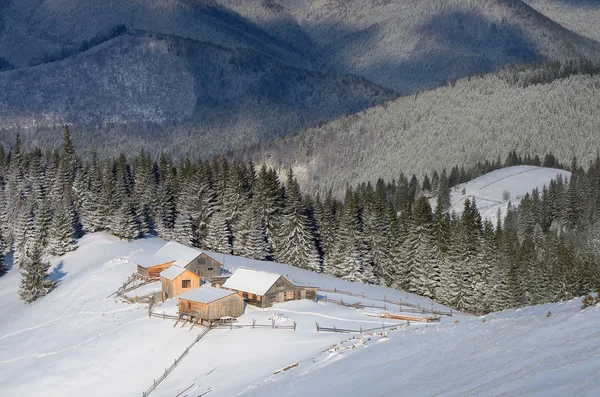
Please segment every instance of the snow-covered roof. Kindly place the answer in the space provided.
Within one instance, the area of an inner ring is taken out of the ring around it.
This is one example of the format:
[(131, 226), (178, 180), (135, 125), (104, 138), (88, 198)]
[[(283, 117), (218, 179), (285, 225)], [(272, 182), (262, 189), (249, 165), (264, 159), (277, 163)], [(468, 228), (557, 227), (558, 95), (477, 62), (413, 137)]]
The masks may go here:
[(202, 303), (210, 303), (228, 296), (235, 294), (235, 292), (209, 286), (206, 285), (187, 292), (179, 296), (180, 299), (184, 299)]
[(227, 288), (254, 294), (257, 295), (264, 295), (282, 275), (246, 268), (238, 268), (228, 280), (223, 284), (223, 288)]
[(178, 266), (173, 265), (171, 266), (160, 273), (160, 276), (170, 280), (173, 280), (183, 273), (184, 273), (186, 269), (178, 267)]
[(154, 260), (162, 261), (161, 263), (172, 261), (175, 261), (174, 265), (181, 267), (185, 267), (186, 266), (197, 257), (202, 254), (202, 251), (197, 249), (174, 242), (168, 242), (153, 255)]

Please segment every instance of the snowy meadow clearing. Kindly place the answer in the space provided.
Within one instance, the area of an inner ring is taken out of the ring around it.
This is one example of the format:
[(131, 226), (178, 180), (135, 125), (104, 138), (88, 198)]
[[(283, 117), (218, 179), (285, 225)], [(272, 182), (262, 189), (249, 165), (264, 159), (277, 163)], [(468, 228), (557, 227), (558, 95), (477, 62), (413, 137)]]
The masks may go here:
[[(279, 304), (265, 310), (246, 305), (246, 313), (237, 320), (241, 324), (271, 324), (273, 317), (279, 326), (297, 322), (297, 330), (259, 329), (213, 330), (192, 348), (180, 364), (151, 395), (171, 397), (187, 389), (184, 394), (195, 397), (210, 390), (210, 396), (283, 396), (323, 395), (370, 396), (497, 395), (569, 395), (596, 396), (600, 390), (600, 348), (597, 343), (600, 308), (580, 309), (580, 299), (569, 302), (545, 305), (476, 317), (458, 314), (433, 324), (418, 324), (366, 316), (365, 312), (376, 314), (382, 311), (375, 309), (360, 310), (325, 302), (295, 301)], [(33, 395), (43, 390), (45, 396), (137, 396), (148, 388), (197, 336), (201, 329), (156, 318), (148, 319), (147, 305), (126, 303), (118, 298), (107, 298), (134, 270), (133, 256), (140, 252), (154, 253), (165, 242), (153, 237), (126, 244), (102, 232), (83, 237), (76, 252), (53, 260), (53, 278), (59, 281), (58, 288), (32, 305), (26, 305), (17, 297), (19, 275), (15, 267), (0, 280), (0, 382), (3, 396)], [(429, 307), (433, 304), (426, 299), (387, 288), (352, 283), (284, 265), (226, 257), (226, 266), (231, 270), (242, 265), (282, 274), (292, 279), (326, 288), (365, 294), (366, 298), (327, 294), (328, 298), (379, 305), (383, 297)], [(400, 324), (397, 330), (364, 334), (315, 333), (315, 321), (321, 326), (356, 329), (376, 327), (384, 324)], [(174, 299), (154, 307), (153, 312), (177, 313)], [(296, 363), (297, 367), (274, 375), (274, 371)], [(388, 304), (388, 310), (397, 312), (398, 308)]]

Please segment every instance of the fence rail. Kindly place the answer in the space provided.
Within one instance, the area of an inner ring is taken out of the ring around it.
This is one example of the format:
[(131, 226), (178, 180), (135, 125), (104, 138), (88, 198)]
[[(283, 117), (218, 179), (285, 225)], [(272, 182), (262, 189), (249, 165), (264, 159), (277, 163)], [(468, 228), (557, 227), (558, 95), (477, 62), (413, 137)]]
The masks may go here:
[[(277, 325), (274, 320), (269, 324), (258, 324), (253, 318), (252, 324), (236, 324), (232, 323), (226, 324), (212, 324), (208, 326), (211, 330), (214, 329), (228, 329), (257, 328), (280, 329), (296, 330), (297, 324), (294, 320), (293, 325)], [(162, 313), (149, 312), (149, 318), (154, 317), (164, 319), (177, 320), (176, 324), (180, 321), (188, 321), (183, 319), (183, 318), (175, 315), (171, 315)], [(192, 322), (193, 324), (197, 324), (197, 322)]]
[(177, 366), (181, 361), (189, 352), (191, 348), (207, 334), (212, 329), (206, 327), (188, 347), (184, 351), (177, 359), (175, 359), (173, 364), (169, 368), (165, 369), (165, 372), (159, 378), (154, 380), (153, 384), (145, 391), (143, 392), (142, 397), (146, 397), (152, 393), (160, 384), (161, 382), (165, 380), (168, 376)]
[[(421, 306), (402, 301), (391, 300), (386, 297), (382, 299), (376, 298), (370, 298), (366, 297), (364, 293), (360, 294), (344, 291), (343, 290), (319, 288), (318, 290), (322, 292), (332, 293), (351, 296), (356, 297), (389, 303), (400, 307), (400, 311), (406, 312), (419, 313), (429, 313), (437, 315), (451, 316), (453, 315), (452, 310), (448, 311), (443, 311), (431, 308), (432, 309), (428, 309)], [(406, 307), (414, 309), (409, 311)], [(373, 306), (364, 305), (367, 307), (371, 307)]]
[(379, 306), (373, 304), (369, 305), (360, 303), (362, 302), (350, 303), (344, 302), (343, 299), (335, 300), (337, 299), (329, 299), (326, 295), (325, 298), (321, 299), (318, 300), (321, 301), (338, 304), (338, 305), (342, 305), (347, 307), (360, 308), (371, 308), (382, 309), (387, 310), (387, 305)]
[(361, 334), (367, 332), (382, 331), (389, 330), (393, 330), (397, 329), (403, 325), (399, 324), (388, 325), (382, 324), (382, 326), (380, 327), (371, 328), (367, 329), (363, 329), (362, 327), (358, 330), (339, 328), (335, 327), (335, 325), (332, 327), (322, 327), (315, 321), (316, 329), (317, 333), (323, 332), (346, 333), (357, 333)]

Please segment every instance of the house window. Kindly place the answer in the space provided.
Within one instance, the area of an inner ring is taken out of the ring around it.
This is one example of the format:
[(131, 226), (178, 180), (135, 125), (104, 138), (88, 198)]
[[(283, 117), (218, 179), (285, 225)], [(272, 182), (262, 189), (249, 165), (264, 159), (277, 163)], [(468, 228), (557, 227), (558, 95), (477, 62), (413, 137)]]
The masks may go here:
[(288, 300), (294, 300), (294, 291), (292, 290), (290, 291), (286, 291), (286, 294), (285, 299)]
[(213, 269), (214, 268), (211, 267), (207, 268), (207, 271), (212, 271)]
[(191, 280), (182, 280), (182, 288), (191, 288)]

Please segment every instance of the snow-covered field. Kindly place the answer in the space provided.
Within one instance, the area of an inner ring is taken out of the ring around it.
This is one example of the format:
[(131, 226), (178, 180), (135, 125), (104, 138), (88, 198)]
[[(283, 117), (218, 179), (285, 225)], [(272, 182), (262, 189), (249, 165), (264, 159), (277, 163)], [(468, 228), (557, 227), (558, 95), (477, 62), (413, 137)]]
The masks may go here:
[[(44, 396), (140, 396), (173, 362), (198, 335), (198, 328), (190, 330), (190, 325), (173, 327), (174, 320), (148, 319), (147, 305), (123, 303), (119, 298), (109, 297), (136, 268), (132, 257), (142, 252), (155, 253), (165, 242), (155, 237), (127, 243), (102, 233), (83, 237), (76, 252), (52, 260), (54, 267), (53, 277), (59, 281), (58, 289), (31, 305), (25, 305), (18, 297), (19, 274), (15, 268), (0, 279), (0, 379), (2, 397), (34, 395), (43, 391)], [(172, 397), (194, 383), (188, 392), (190, 397), (212, 388), (211, 396), (231, 396), (242, 392), (268, 378), (276, 370), (296, 362), (306, 363), (328, 348), (346, 339), (348, 334), (316, 333), (315, 321), (326, 327), (363, 329), (402, 322), (365, 316), (364, 312), (377, 312), (377, 309), (359, 310), (324, 302), (296, 301), (276, 305), (272, 308), (263, 310), (247, 306), (245, 315), (239, 319), (239, 324), (271, 324), (270, 318), (275, 315), (277, 324), (290, 325), (297, 322), (297, 331), (261, 329), (213, 330), (191, 349), (190, 353), (151, 396)], [(280, 273), (300, 282), (362, 294), (372, 298), (400, 299), (430, 307), (432, 301), (391, 289), (351, 283), (280, 264), (244, 261), (244, 265)], [(380, 301), (330, 294), (328, 298), (382, 305)], [(175, 299), (154, 308), (154, 312), (176, 314)], [(226, 268), (238, 268), (243, 262), (233, 257), (226, 257)], [(154, 290), (147, 285), (144, 290)]]
[[(238, 323), (270, 324), (272, 318), (281, 325), (297, 324), (297, 330), (249, 329), (213, 330), (195, 345), (181, 363), (150, 396), (173, 397), (187, 388), (181, 396), (195, 397), (210, 389), (208, 396), (362, 396), (501, 396), (597, 396), (600, 392), (600, 308), (580, 309), (580, 299), (568, 302), (497, 313), (482, 317), (459, 315), (443, 318), (441, 324), (404, 324), (395, 331), (365, 335), (315, 333), (315, 321), (326, 327), (367, 328), (396, 322), (365, 316), (378, 309), (358, 310), (330, 303), (305, 301), (288, 302), (263, 310), (248, 306)], [(82, 238), (76, 251), (54, 261), (54, 277), (60, 281), (58, 289), (28, 307), (17, 298), (19, 275), (15, 268), (0, 279), (0, 394), (9, 397), (42, 394), (46, 396), (140, 396), (184, 350), (195, 338), (200, 330), (189, 325), (173, 327), (174, 320), (149, 319), (146, 305), (125, 303), (116, 298), (107, 298), (134, 270), (133, 255), (140, 252), (154, 253), (165, 242), (154, 237), (126, 244), (101, 232)], [(326, 288), (366, 294), (367, 299), (329, 294), (330, 298), (378, 304), (383, 303), (369, 298), (399, 299), (429, 307), (432, 303), (426, 299), (382, 287), (355, 284), (279, 264), (246, 261), (244, 265), (283, 274), (292, 279)], [(175, 300), (154, 308), (155, 312), (176, 313)], [(238, 268), (243, 261), (226, 256), (226, 267)], [(276, 374), (272, 373), (295, 362), (298, 367)]]
[(548, 186), (551, 180), (556, 179), (559, 174), (564, 178), (570, 179), (570, 172), (558, 169), (532, 166), (514, 166), (493, 171), (471, 181), (455, 186), (451, 191), (451, 210), (462, 215), (465, 197), (471, 199), (475, 198), (477, 206), (483, 219), (490, 219), (495, 225), (497, 218), (498, 209), (505, 217), (509, 202), (517, 206), (525, 194), (530, 193), (536, 188), (541, 191), (544, 186)]

